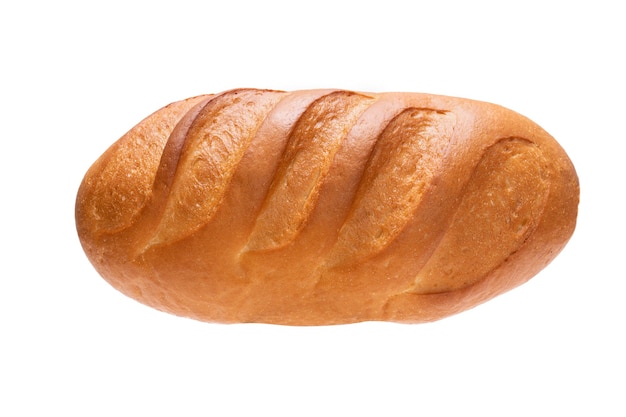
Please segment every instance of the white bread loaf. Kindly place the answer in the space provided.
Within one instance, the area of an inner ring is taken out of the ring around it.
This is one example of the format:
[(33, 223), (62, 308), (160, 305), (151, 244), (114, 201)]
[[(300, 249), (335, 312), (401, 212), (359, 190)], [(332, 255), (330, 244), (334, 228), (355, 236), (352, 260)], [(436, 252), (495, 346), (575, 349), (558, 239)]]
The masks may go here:
[(359, 93), (339, 90), (281, 91), (241, 89), (174, 102), (146, 118), (109, 148), (88, 171), (80, 187), (76, 205), (77, 230), (85, 252), (97, 271), (120, 292), (160, 310), (204, 321), (228, 323), (257, 322), (295, 325), (324, 325), (376, 320), (412, 323), (431, 321), (471, 308), (530, 279), (559, 253), (574, 231), (580, 189), (576, 173), (565, 153), (553, 138), (529, 119), (500, 106), (471, 100), (416, 93)]

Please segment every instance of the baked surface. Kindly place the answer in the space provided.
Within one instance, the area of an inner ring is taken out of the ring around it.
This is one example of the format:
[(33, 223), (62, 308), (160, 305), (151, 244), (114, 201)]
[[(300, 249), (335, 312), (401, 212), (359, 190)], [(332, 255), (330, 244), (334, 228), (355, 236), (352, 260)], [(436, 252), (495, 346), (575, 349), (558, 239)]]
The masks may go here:
[(416, 93), (365, 93), (337, 90), (280, 91), (241, 89), (174, 102), (146, 118), (110, 147), (87, 172), (76, 198), (76, 224), (83, 248), (100, 275), (121, 292), (159, 310), (204, 321), (228, 323), (257, 322), (296, 325), (322, 325), (378, 320), (412, 323), (432, 321), (469, 309), (530, 279), (559, 253), (574, 232), (580, 188), (574, 167), (558, 143), (534, 122), (504, 107), (471, 100)]

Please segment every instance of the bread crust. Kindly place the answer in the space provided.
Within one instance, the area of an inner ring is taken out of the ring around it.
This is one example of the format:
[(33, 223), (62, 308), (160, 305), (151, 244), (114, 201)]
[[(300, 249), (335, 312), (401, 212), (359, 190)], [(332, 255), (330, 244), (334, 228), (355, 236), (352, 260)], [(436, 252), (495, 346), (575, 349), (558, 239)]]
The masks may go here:
[(473, 307), (529, 280), (557, 256), (574, 232), (580, 190), (576, 172), (566, 153), (549, 134), (525, 117), (497, 105), (465, 99), (417, 93), (367, 93), (338, 90), (281, 91), (240, 89), (174, 102), (146, 118), (115, 143), (90, 167), (79, 189), (76, 204), (76, 228), (87, 257), (104, 279), (124, 294), (159, 310), (204, 321), (225, 323), (256, 322), (292, 325), (323, 325), (373, 321), (416, 323), (433, 321)]

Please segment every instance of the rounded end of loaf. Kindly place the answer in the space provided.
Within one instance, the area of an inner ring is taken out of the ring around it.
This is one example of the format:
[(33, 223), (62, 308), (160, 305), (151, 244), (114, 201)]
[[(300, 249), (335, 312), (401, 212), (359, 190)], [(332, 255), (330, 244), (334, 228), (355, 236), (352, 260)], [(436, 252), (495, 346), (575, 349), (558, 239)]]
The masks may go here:
[(472, 308), (529, 280), (555, 258), (574, 232), (580, 186), (573, 165), (557, 142), (536, 124), (515, 112), (492, 104), (435, 95), (400, 93), (373, 94), (328, 90), (313, 90), (288, 93), (263, 90), (235, 90), (176, 102), (150, 115), (115, 143), (90, 167), (79, 189), (76, 205), (76, 225), (83, 248), (98, 272), (115, 288), (140, 302), (166, 312), (203, 321), (226, 323), (257, 322), (290, 325), (324, 325), (374, 321), (417, 323), (433, 321)]

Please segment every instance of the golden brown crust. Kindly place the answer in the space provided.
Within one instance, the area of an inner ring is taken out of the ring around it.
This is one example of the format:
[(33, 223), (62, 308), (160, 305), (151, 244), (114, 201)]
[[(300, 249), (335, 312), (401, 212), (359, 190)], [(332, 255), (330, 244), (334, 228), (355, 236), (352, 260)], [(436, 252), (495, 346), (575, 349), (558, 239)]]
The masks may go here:
[(577, 175), (567, 156), (553, 138), (531, 121), (500, 106), (464, 99), (412, 93), (358, 93), (340, 90), (278, 91), (243, 89), (176, 102), (152, 114), (109, 148), (87, 173), (79, 190), (76, 207), (77, 230), (86, 253), (100, 274), (117, 289), (148, 305), (171, 313), (211, 322), (260, 322), (299, 325), (323, 325), (375, 320), (415, 323), (436, 320), (472, 307), (525, 282), (547, 265), (564, 247), (575, 227), (579, 193)]

